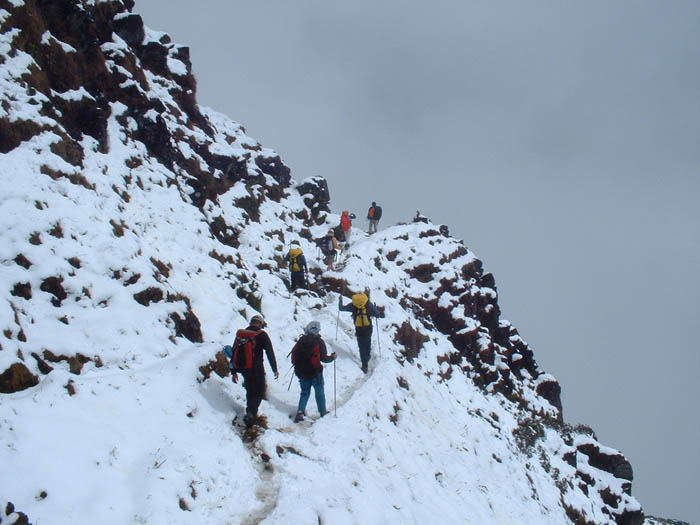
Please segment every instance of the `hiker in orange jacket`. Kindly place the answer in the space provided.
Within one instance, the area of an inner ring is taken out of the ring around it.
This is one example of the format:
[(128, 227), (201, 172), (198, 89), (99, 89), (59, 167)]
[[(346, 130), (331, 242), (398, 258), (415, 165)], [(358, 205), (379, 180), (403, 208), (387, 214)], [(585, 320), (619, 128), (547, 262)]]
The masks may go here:
[(367, 219), (369, 222), (369, 227), (368, 232), (370, 235), (377, 232), (378, 223), (381, 218), (382, 214), (382, 208), (373, 201), (368, 211), (367, 215)]
[(350, 238), (350, 234), (352, 226), (352, 221), (351, 219), (355, 218), (355, 214), (350, 214), (346, 209), (341, 215), (340, 225), (344, 235), (345, 245), (346, 247), (349, 246)]

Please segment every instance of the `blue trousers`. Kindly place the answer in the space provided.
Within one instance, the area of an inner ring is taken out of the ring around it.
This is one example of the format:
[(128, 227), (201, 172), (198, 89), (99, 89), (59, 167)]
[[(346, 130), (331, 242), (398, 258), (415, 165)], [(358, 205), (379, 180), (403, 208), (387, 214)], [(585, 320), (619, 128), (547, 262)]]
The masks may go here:
[(324, 389), (324, 385), (323, 372), (321, 371), (312, 379), (305, 379), (299, 378), (301, 392), (298, 407), (298, 411), (305, 412), (306, 406), (310, 396), (311, 387), (313, 386), (314, 389), (316, 402), (319, 413), (322, 415), (326, 413), (326, 403)]

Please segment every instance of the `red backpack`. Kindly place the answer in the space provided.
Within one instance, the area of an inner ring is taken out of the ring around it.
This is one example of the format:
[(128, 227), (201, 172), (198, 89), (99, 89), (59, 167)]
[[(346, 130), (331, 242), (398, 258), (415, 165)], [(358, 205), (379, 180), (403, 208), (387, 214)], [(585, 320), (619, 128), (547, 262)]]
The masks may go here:
[(246, 329), (238, 329), (233, 346), (233, 354), (232, 361), (234, 372), (247, 371), (253, 368), (253, 357), (256, 344), (256, 337), (260, 332)]

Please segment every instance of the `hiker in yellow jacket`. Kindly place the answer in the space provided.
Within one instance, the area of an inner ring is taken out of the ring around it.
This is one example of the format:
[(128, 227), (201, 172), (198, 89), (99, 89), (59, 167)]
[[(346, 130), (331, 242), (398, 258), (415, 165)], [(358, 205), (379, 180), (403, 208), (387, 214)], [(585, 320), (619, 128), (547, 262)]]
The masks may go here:
[(351, 303), (343, 306), (342, 299), (340, 295), (339, 310), (352, 312), (358, 346), (362, 364), (361, 369), (366, 374), (368, 370), (368, 366), (371, 350), (372, 325), (370, 317), (375, 317), (384, 318), (384, 314), (380, 313), (374, 305), (369, 300), (367, 294), (363, 293), (353, 294)]
[(308, 271), (307, 263), (298, 242), (294, 241), (291, 248), (285, 257), (285, 260), (289, 263), (290, 277), (290, 288), (292, 292), (298, 288), (307, 289), (306, 275)]

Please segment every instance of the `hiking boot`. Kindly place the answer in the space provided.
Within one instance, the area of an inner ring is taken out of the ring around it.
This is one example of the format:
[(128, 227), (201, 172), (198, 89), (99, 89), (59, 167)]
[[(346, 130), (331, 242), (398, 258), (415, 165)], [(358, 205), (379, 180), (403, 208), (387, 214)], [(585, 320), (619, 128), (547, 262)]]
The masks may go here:
[(324, 417), (326, 415), (330, 413), (331, 412), (327, 410), (323, 412), (320, 415), (320, 417)]
[(256, 418), (254, 415), (246, 413), (243, 418), (243, 421), (246, 427), (248, 428), (252, 427), (255, 422)]
[(365, 374), (369, 373), (368, 372), (368, 366), (365, 364), (364, 363), (361, 367), (362, 372)]
[(298, 411), (294, 419), (294, 422), (297, 423), (303, 421), (304, 417), (304, 413), (300, 411)]

